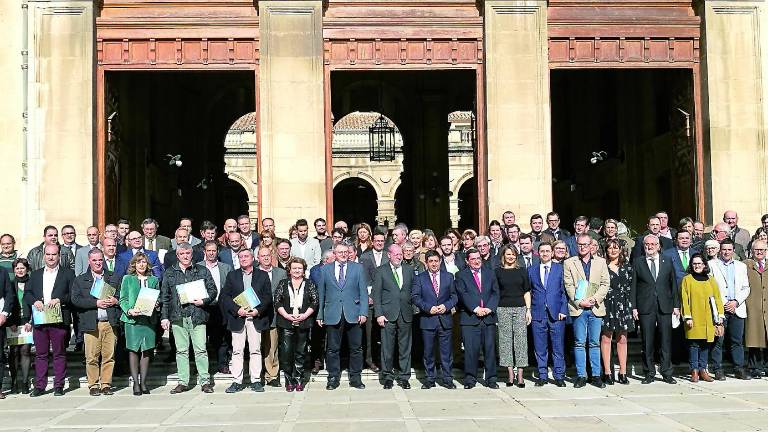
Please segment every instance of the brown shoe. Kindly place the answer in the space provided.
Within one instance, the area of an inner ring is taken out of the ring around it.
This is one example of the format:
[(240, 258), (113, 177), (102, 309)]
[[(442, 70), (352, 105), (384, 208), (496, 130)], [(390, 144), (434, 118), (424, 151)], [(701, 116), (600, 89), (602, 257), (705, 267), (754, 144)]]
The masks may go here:
[(186, 386), (182, 384), (178, 384), (177, 386), (173, 388), (170, 392), (170, 394), (177, 394), (185, 392), (189, 390), (189, 387)]
[(213, 393), (214, 391), (213, 386), (210, 384), (203, 384), (201, 387), (201, 391), (205, 393)]
[(712, 382), (715, 380), (707, 373), (709, 372), (705, 369), (701, 369), (699, 372), (700, 378), (703, 381), (708, 382)]
[(691, 372), (691, 376), (690, 381), (693, 383), (695, 383), (699, 381), (699, 371), (697, 370), (692, 370)]
[(101, 394), (103, 395), (107, 395), (107, 396), (115, 394), (114, 393), (113, 389), (111, 386), (107, 385), (101, 389)]

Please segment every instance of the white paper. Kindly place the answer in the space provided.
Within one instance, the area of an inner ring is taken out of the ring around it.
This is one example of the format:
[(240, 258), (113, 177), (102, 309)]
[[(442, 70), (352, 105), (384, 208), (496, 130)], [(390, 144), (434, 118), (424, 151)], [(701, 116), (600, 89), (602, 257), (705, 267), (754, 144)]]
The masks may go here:
[(177, 285), (176, 287), (180, 300), (181, 304), (185, 304), (193, 302), (195, 300), (203, 300), (208, 298), (207, 290), (206, 289), (204, 279), (199, 279), (194, 281)]
[(672, 318), (672, 326), (673, 328), (677, 328), (680, 326), (681, 322), (680, 316), (678, 315), (674, 315), (673, 313)]
[(158, 262), (162, 264), (164, 262), (164, 258), (165, 256), (168, 251), (167, 249), (159, 249), (158, 252)]

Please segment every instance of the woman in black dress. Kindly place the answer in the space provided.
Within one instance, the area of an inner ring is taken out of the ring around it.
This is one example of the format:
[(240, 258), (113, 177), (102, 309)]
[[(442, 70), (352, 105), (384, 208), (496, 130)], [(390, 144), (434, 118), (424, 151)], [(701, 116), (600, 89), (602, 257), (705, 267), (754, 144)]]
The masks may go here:
[(603, 363), (603, 381), (609, 384), (614, 384), (614, 378), (611, 366), (612, 357), (611, 353), (613, 337), (615, 334), (619, 364), (618, 382), (622, 384), (628, 384), (626, 368), (627, 364), (627, 333), (636, 329), (632, 313), (632, 305), (630, 301), (630, 292), (633, 276), (633, 269), (627, 261), (625, 250), (618, 238), (606, 240), (606, 259), (608, 263), (610, 278), (610, 289), (604, 301), (606, 312), (603, 322), (601, 341), (601, 355)]

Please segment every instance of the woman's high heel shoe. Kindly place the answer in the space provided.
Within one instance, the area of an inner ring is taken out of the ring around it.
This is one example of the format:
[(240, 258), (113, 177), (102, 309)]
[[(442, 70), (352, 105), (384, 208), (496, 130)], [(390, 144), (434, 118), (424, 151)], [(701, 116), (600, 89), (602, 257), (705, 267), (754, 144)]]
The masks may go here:
[(140, 396), (142, 395), (142, 391), (138, 384), (134, 384), (133, 387), (133, 395), (136, 396)]
[(617, 382), (624, 385), (628, 385), (629, 383), (626, 374), (623, 374), (619, 373), (618, 376)]

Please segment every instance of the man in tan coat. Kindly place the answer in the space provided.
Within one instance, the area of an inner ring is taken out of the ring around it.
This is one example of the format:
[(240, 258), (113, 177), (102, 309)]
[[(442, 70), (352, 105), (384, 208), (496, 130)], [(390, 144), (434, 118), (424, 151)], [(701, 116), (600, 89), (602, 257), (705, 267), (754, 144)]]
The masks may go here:
[(602, 318), (606, 313), (604, 301), (610, 287), (610, 277), (605, 259), (592, 255), (590, 248), (592, 240), (588, 234), (579, 234), (576, 239), (578, 255), (564, 261), (564, 284), (568, 298), (569, 314), (573, 318), (574, 346), (574, 354), (577, 372), (578, 376), (574, 384), (575, 389), (586, 386), (587, 377), (585, 344), (589, 346), (590, 367), (593, 379), (592, 383), (597, 387), (604, 388), (605, 384), (602, 380), (600, 356), (600, 337), (602, 325)]
[(768, 267), (766, 260), (766, 251), (768, 244), (764, 241), (754, 241), (751, 247), (752, 258), (745, 261), (750, 289), (750, 293), (745, 302), (747, 310), (747, 316), (745, 324), (745, 344), (748, 349), (748, 367), (752, 378), (759, 378), (768, 374), (766, 367), (768, 341), (768, 275), (765, 271)]

